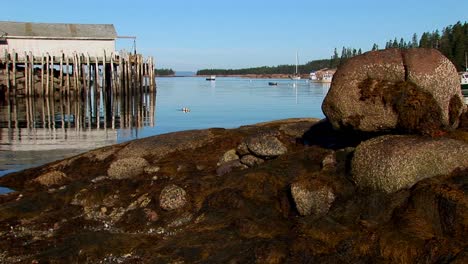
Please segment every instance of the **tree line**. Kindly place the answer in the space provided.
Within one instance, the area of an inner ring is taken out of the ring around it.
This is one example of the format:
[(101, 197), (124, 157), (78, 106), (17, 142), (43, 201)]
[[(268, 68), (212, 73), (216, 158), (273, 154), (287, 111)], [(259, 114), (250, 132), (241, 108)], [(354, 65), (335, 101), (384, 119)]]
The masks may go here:
[[(415, 32), (410, 40), (400, 39), (395, 38), (387, 41), (385, 45), (385, 49), (394, 48), (404, 49), (413, 48), (433, 48), (437, 49), (449, 59), (450, 59), (459, 72), (465, 70), (466, 64), (465, 58), (468, 51), (468, 23), (459, 21), (454, 25), (447, 26), (442, 31), (436, 30), (432, 32), (424, 32), (419, 39)], [(314, 60), (302, 65), (297, 66), (300, 73), (306, 73), (325, 68), (335, 68), (350, 58), (363, 53), (361, 48), (342, 47), (341, 55), (335, 47), (332, 57), (329, 59)], [(277, 66), (267, 66), (239, 69), (205, 69), (197, 71), (197, 75), (232, 75), (255, 74), (292, 74), (295, 70), (295, 65), (279, 65)], [(370, 50), (379, 50), (379, 47), (375, 42)]]
[(171, 69), (161, 68), (163, 69), (155, 69), (155, 75), (158, 76), (171, 76), (175, 75), (175, 72)]

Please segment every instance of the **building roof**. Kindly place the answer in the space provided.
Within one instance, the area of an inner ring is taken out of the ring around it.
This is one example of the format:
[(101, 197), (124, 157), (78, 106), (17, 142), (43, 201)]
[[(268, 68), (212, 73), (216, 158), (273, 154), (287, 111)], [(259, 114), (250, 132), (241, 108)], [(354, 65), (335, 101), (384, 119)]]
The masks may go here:
[(16, 22), (0, 21), (0, 35), (7, 33), (6, 38), (36, 38), (59, 39), (116, 39), (117, 34), (113, 25), (111, 24), (75, 24), (53, 23), (42, 23), (20, 22)]

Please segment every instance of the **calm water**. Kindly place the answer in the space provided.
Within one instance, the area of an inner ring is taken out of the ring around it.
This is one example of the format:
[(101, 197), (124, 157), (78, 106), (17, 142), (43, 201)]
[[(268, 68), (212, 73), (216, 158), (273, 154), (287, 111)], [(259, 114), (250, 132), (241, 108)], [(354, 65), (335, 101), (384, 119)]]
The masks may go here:
[[(13, 102), (1, 102), (0, 107), (0, 176), (22, 169), (35, 166), (81, 153), (94, 148), (164, 133), (190, 129), (200, 129), (213, 127), (234, 128), (239, 126), (278, 119), (297, 117), (322, 117), (321, 104), (328, 89), (327, 84), (310, 83), (305, 80), (298, 81), (265, 79), (217, 78), (214, 83), (199, 77), (185, 77), (183, 78), (157, 78), (157, 96), (148, 95), (132, 99), (115, 98), (105, 106), (99, 98), (88, 102), (64, 101), (40, 99), (35, 100), (17, 99)], [(277, 82), (278, 86), (268, 86), (269, 81)], [(190, 112), (180, 111), (184, 107), (190, 108)]]

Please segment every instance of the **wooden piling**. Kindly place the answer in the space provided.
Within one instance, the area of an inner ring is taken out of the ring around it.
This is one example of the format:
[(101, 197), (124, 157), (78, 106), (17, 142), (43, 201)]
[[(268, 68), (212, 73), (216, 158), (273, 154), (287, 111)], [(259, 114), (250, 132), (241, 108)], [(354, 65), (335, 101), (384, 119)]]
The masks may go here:
[(48, 96), (49, 94), (49, 84), (50, 86), (49, 77), (49, 55), (50, 54), (46, 53), (46, 67), (45, 65), (46, 71), (46, 77), (45, 84), (46, 82), (45, 95)]
[[(60, 66), (59, 71), (60, 71), (59, 75), (59, 80), (61, 88), (63, 85), (63, 65), (64, 53), (62, 52), (60, 56), (60, 63), (59, 68)], [(60, 89), (60, 95), (62, 96), (64, 93), (63, 89)]]
[[(58, 92), (59, 95), (83, 95), (90, 92), (90, 89), (96, 89), (97, 93), (101, 93), (124, 95), (136, 95), (154, 91), (155, 84), (154, 79), (154, 62), (152, 57), (145, 58), (138, 54), (121, 53), (117, 55), (113, 53), (109, 54), (103, 53), (102, 57), (91, 57), (87, 54), (79, 54), (75, 52), (71, 55), (62, 52), (57, 55), (46, 53), (37, 57), (31, 52), (25, 52), (18, 57), (16, 52), (6, 52), (0, 56), (0, 61), (4, 66), (0, 70), (4, 75), (3, 81), (8, 96), (20, 94), (26, 96), (50, 96)], [(18, 66), (25, 70), (18, 75), (17, 70)], [(17, 82), (18, 78), (25, 81), (18, 87)], [(41, 74), (37, 75), (35, 70), (39, 69)], [(93, 85), (90, 83), (94, 79)]]

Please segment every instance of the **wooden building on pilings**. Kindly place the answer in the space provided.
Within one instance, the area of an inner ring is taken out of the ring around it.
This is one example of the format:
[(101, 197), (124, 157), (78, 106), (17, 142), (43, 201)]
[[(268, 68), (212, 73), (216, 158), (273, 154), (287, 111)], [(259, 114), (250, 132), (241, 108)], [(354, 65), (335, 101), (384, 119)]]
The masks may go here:
[(152, 57), (146, 58), (136, 53), (120, 52), (115, 52), (115, 42), (118, 37), (113, 25), (104, 24), (62, 24), (40, 23), (6, 22), (0, 22), (0, 66), (0, 92), (6, 96), (40, 96), (63, 95), (80, 95), (93, 90), (101, 92), (123, 95), (155, 91), (154, 68), (154, 61)]

